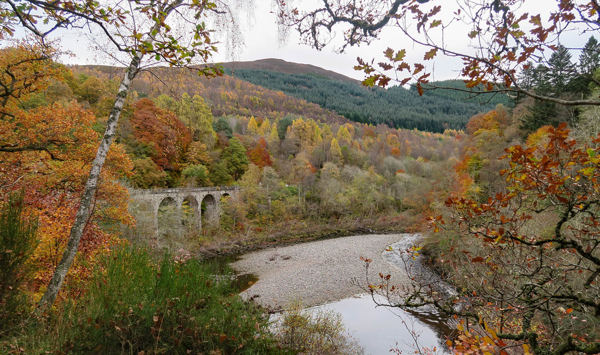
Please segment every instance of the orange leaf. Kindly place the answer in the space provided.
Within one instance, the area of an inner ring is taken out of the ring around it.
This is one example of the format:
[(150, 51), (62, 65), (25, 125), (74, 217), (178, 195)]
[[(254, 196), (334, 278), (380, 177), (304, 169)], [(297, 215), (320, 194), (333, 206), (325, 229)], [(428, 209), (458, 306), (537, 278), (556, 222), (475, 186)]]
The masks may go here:
[(432, 59), (436, 56), (437, 52), (437, 48), (434, 48), (429, 51), (425, 53), (424, 58), (424, 60), (428, 60)]

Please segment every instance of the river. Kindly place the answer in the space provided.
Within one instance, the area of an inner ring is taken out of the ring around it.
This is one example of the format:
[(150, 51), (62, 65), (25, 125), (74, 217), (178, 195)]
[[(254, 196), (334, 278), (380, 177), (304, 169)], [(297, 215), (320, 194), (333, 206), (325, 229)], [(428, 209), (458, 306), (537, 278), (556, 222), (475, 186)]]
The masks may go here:
[[(396, 253), (385, 250), (390, 246), (395, 250), (403, 250), (419, 243), (419, 236), (413, 234), (367, 235), (338, 238), (269, 249), (242, 255), (241, 259), (231, 264), (246, 278), (258, 275), (258, 279), (251, 279), (252, 286), (241, 293), (244, 298), (250, 298), (272, 309), (284, 309), (298, 299), (310, 310), (329, 309), (341, 314), (349, 333), (364, 347), (367, 354), (389, 354), (391, 348), (414, 353), (418, 338), (418, 345), (440, 353), (445, 352), (445, 336), (452, 332), (432, 309), (406, 312), (394, 307), (377, 307), (370, 295), (365, 295), (363, 290), (358, 286), (365, 277), (365, 262), (360, 259), (371, 259), (369, 268), (375, 276), (381, 271), (384, 275), (390, 274), (392, 283), (398, 285), (408, 281), (405, 270), (407, 266), (422, 278), (438, 277), (422, 266), (419, 258), (403, 258)], [(386, 303), (386, 299), (378, 298), (379, 303)]]

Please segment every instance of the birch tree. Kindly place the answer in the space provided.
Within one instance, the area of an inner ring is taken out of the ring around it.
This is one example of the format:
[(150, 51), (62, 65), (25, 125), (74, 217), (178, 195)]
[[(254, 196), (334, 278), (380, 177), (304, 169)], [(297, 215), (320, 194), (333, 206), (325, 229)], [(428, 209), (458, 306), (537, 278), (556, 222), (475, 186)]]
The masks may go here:
[[(0, 40), (10, 37), (23, 28), (43, 45), (56, 31), (90, 29), (100, 41), (107, 41), (113, 49), (104, 48), (106, 53), (127, 64), (112, 108), (109, 115), (105, 131), (91, 168), (66, 248), (45, 293), (39, 303), (39, 307), (48, 307), (52, 305), (76, 256), (80, 240), (89, 218), (100, 174), (116, 132), (118, 121), (133, 80), (141, 70), (161, 63), (174, 67), (188, 67), (206, 63), (217, 49), (213, 30), (206, 24), (227, 24), (235, 29), (234, 10), (225, 1), (193, 0), (130, 0), (122, 2), (98, 2), (89, 0), (61, 1), (21, 0), (5, 0), (0, 5)], [(198, 65), (200, 75), (212, 76), (221, 74), (218, 68)]]

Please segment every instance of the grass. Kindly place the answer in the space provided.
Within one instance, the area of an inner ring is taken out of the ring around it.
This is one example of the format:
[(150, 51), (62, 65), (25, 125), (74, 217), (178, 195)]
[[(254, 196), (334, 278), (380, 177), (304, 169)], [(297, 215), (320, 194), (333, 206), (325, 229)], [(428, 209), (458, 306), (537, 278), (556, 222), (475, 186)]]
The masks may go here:
[(103, 354), (267, 354), (288, 353), (281, 349), (268, 330), (268, 320), (263, 311), (255, 305), (242, 301), (233, 288), (229, 277), (216, 277), (211, 267), (194, 260), (183, 261), (166, 255), (160, 260), (153, 259), (151, 253), (143, 249), (127, 247), (116, 251), (95, 272), (89, 284), (87, 293), (77, 300), (65, 301), (50, 314), (23, 322), (21, 327), (0, 339), (0, 353)]

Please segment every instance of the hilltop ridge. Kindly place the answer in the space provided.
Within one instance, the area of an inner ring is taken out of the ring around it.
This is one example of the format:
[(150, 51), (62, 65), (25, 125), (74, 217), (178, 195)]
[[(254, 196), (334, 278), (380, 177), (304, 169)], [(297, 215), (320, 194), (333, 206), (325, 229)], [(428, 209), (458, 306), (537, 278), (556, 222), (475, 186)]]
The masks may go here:
[(233, 72), (239, 69), (262, 70), (273, 71), (288, 74), (303, 74), (312, 75), (329, 79), (352, 83), (359, 83), (359, 81), (339, 73), (319, 67), (314, 65), (290, 62), (281, 59), (273, 58), (267, 58), (251, 61), (239, 61), (220, 63), (224, 68)]

